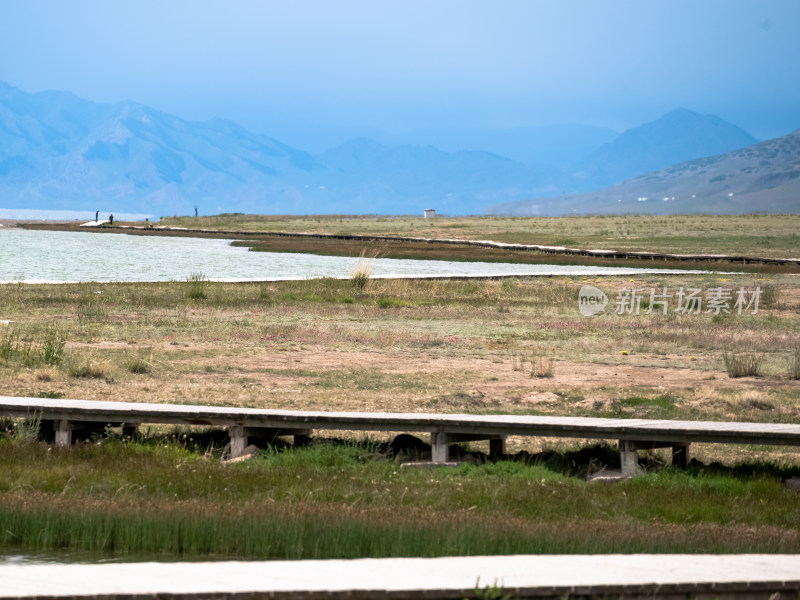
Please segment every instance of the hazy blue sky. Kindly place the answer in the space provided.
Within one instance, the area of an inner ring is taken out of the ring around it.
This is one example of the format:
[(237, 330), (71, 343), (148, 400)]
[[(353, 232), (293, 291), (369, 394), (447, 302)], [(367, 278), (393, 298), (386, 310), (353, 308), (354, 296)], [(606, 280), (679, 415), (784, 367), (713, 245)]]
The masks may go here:
[(376, 127), (394, 132), (434, 126), (506, 127), (574, 122), (625, 129), (679, 107), (720, 115), (763, 139), (800, 128), (800, 0), (665, 0), (439, 1), (433, 0), (371, 1), (139, 0), (124, 2), (105, 0), (0, 0), (0, 79), (31, 93), (49, 89), (68, 90), (93, 101), (110, 102), (132, 99), (192, 120), (227, 117), (259, 132), (276, 135), (297, 124)]

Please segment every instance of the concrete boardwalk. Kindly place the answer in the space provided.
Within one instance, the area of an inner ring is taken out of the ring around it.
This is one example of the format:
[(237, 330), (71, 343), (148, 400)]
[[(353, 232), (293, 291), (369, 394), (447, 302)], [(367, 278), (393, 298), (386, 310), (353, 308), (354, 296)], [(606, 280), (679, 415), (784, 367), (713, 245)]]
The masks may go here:
[(385, 599), (461, 599), (473, 596), (475, 589), (495, 586), (519, 598), (596, 598), (605, 596), (619, 598), (732, 598), (797, 599), (800, 588), (800, 555), (565, 555), (434, 558), (195, 563), (143, 563), (80, 565), (0, 565), (0, 600), (65, 599), (211, 599)]
[(800, 424), (629, 419), (576, 417), (364, 412), (305, 411), (209, 406), (8, 397), (0, 396), (0, 416), (17, 417), (37, 417), (54, 430), (56, 444), (66, 446), (72, 442), (73, 433), (88, 430), (102, 431), (105, 424), (116, 424), (134, 428), (143, 423), (187, 425), (211, 425), (227, 427), (231, 438), (231, 456), (240, 457), (251, 438), (293, 434), (296, 441), (306, 441), (312, 430), (424, 432), (431, 435), (431, 461), (439, 465), (449, 461), (449, 444), (465, 441), (490, 440), (491, 455), (499, 459), (505, 452), (505, 439), (508, 435), (593, 439), (614, 439), (619, 441), (623, 474), (632, 475), (637, 471), (637, 450), (671, 446), (675, 465), (686, 465), (690, 443), (764, 444), (800, 446)]

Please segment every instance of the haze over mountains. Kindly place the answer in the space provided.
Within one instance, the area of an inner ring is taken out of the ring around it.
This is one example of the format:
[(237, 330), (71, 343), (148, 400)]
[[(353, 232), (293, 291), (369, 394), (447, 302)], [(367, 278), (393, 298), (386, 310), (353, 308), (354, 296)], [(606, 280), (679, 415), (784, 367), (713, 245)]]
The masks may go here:
[[(134, 102), (97, 104), (65, 92), (26, 93), (0, 82), (0, 207), (139, 212), (156, 216), (193, 213), (248, 212), (269, 214), (358, 213), (413, 214), (431, 206), (446, 214), (476, 214), (498, 209), (519, 214), (556, 214), (613, 210), (608, 196), (596, 193), (577, 200), (566, 195), (596, 190), (637, 177), (614, 192), (652, 197), (657, 190), (695, 190), (695, 203), (659, 205), (660, 210), (707, 210), (698, 199), (705, 193), (722, 194), (717, 188), (700, 186), (706, 174), (745, 195), (735, 203), (714, 203), (714, 210), (798, 210), (796, 169), (800, 163), (800, 144), (791, 136), (760, 144), (744, 131), (720, 119), (683, 109), (618, 135), (610, 130), (578, 125), (496, 131), (434, 130), (395, 135), (377, 133), (378, 140), (361, 138), (313, 154), (221, 119), (193, 123)], [(637, 202), (616, 209), (650, 211), (653, 204)], [(769, 190), (770, 202), (754, 204), (763, 190)], [(696, 159), (719, 155), (725, 156), (704, 166)]]

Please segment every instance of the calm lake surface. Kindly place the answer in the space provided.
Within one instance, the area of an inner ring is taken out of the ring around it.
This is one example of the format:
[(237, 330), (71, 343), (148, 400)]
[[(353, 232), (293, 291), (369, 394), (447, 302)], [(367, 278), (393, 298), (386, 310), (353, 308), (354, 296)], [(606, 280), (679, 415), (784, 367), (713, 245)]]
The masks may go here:
[[(325, 277), (348, 277), (358, 265), (358, 258), (319, 256), (309, 254), (250, 252), (247, 248), (231, 247), (230, 240), (180, 237), (140, 236), (123, 234), (37, 231), (7, 228), (0, 228), (0, 282), (31, 282), (184, 281), (193, 274), (200, 273), (212, 280), (244, 281)], [(618, 275), (655, 272), (660, 273), (701, 272), (658, 269), (638, 269), (619, 267), (603, 267), (383, 259), (369, 260), (374, 277), (459, 275), (464, 276), (519, 275)]]

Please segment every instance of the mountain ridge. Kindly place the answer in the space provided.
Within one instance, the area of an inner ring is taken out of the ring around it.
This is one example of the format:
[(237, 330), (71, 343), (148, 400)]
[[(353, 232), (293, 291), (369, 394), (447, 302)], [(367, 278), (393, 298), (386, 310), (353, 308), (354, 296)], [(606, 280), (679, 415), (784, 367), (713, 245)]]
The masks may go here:
[(528, 200), (494, 206), (489, 211), (494, 213), (517, 215), (584, 214), (588, 213), (605, 214), (625, 212), (656, 214), (694, 213), (724, 214), (758, 212), (793, 213), (800, 211), (800, 128), (786, 135), (722, 154), (682, 162), (654, 172), (643, 174), (616, 185), (594, 192)]
[(602, 146), (576, 165), (582, 178), (594, 174), (593, 185), (599, 188), (620, 182), (640, 174), (650, 172), (692, 159), (719, 154), (757, 143), (757, 139), (739, 128), (713, 115), (703, 115), (684, 108), (679, 108), (664, 115), (658, 119), (627, 130), (611, 142)]
[(701, 148), (738, 147), (753, 137), (719, 118), (679, 108), (657, 120), (624, 132), (576, 165), (528, 164), (485, 150), (444, 151), (430, 144), (385, 144), (361, 137), (314, 155), (269, 136), (252, 132), (229, 119), (215, 118), (205, 121), (189, 121), (130, 100), (111, 104), (94, 103), (67, 92), (48, 91), (30, 95), (0, 81), (0, 203), (9, 207), (123, 211), (155, 214), (193, 214), (195, 206), (202, 212), (319, 213), (369, 213), (410, 214), (432, 206), (448, 214), (478, 214), (493, 206), (521, 206), (532, 199), (568, 196), (601, 188), (604, 181), (622, 182), (618, 173), (631, 171), (631, 159), (665, 162), (666, 158), (694, 156)]

